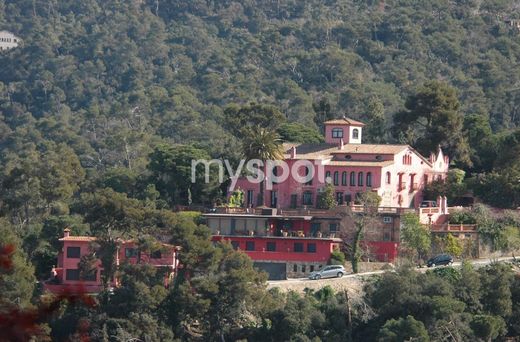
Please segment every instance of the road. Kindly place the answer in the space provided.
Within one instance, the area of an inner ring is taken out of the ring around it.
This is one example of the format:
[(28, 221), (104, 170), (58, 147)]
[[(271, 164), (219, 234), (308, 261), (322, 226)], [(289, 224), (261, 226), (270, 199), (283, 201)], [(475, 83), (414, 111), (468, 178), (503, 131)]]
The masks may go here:
[[(367, 278), (371, 276), (388, 272), (393, 272), (393, 270), (381, 270), (379, 271), (375, 271), (353, 274), (346, 275), (341, 278), (333, 278), (316, 280), (312, 280), (305, 278), (272, 281), (268, 281), (268, 288), (273, 288), (277, 287), (284, 291), (291, 291), (302, 292), (306, 289), (310, 289), (317, 290), (327, 285), (331, 286), (336, 291), (347, 289), (355, 295), (361, 293), (363, 285), (363, 279)], [(471, 260), (470, 263), (476, 267), (481, 267), (496, 262), (505, 262), (512, 261), (513, 257), (499, 257), (501, 258)], [(415, 268), (419, 272), (425, 272), (433, 268), (421, 267), (423, 268)], [(454, 262), (452, 267), (461, 267), (462, 262)]]

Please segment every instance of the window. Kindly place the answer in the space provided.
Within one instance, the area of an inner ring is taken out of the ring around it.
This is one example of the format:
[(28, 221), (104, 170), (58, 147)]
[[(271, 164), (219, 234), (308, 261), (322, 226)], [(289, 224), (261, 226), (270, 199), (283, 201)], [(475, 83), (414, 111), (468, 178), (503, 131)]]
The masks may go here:
[(423, 179), (424, 177), (424, 183), (425, 185), (428, 184), (428, 175), (424, 175)]
[(156, 250), (158, 251), (153, 251), (150, 256), (153, 259), (160, 259), (162, 258), (162, 254), (160, 250)]
[(383, 240), (386, 241), (390, 241), (390, 234), (389, 232), (385, 232), (384, 235), (384, 236)]
[(128, 258), (132, 258), (137, 256), (137, 252), (135, 248), (125, 248), (125, 257)]
[(97, 279), (97, 270), (94, 270), (88, 274), (82, 276), (81, 279), (81, 280), (90, 281), (96, 281)]
[(273, 184), (277, 184), (278, 182), (274, 179), (277, 179), (278, 173), (278, 168), (279, 167), (275, 166), (272, 168), (272, 172), (271, 179)]
[(343, 138), (343, 129), (341, 128), (333, 128), (332, 131), (332, 138)]
[(348, 181), (347, 180), (348, 176), (346, 171), (342, 172), (342, 184), (343, 186), (347, 186), (348, 185)]
[(383, 222), (386, 223), (392, 223), (392, 217), (388, 216), (384, 216), (383, 218)]
[(308, 191), (307, 191), (303, 193), (303, 200), (302, 198), (303, 205), (312, 205), (312, 192)]
[(357, 140), (358, 138), (359, 140), (359, 129), (355, 128), (357, 129), (353, 129), (352, 134), (353, 132), (352, 137), (352, 138)]
[(66, 269), (66, 280), (80, 280), (80, 270), (78, 269)]
[[(308, 167), (306, 167), (305, 170), (305, 175), (306, 177), (309, 176), (310, 172), (310, 168)], [(312, 177), (311, 177), (308, 182), (305, 183), (305, 185), (312, 185)]]
[(272, 252), (276, 251), (276, 243), (274, 242), (267, 242), (266, 247), (267, 251)]
[(231, 241), (231, 244), (234, 250), (238, 250), (240, 249), (239, 244), (239, 242), (237, 241)]
[(67, 247), (67, 258), (80, 258), (80, 247)]
[(336, 223), (330, 223), (329, 226), (329, 231), (332, 233), (334, 233), (338, 231), (338, 224)]
[(331, 172), (329, 171), (328, 170), (325, 174), (325, 182), (329, 183), (331, 180)]
[(358, 175), (358, 186), (363, 186), (363, 179), (364, 177), (363, 172), (359, 172)]
[(312, 253), (316, 253), (316, 244), (314, 243), (308, 243), (307, 246), (307, 252)]
[(294, 243), (294, 252), (304, 252), (303, 243)]
[(305, 273), (306, 271), (306, 266), (304, 265), (302, 265), (301, 270), (302, 273)]
[(276, 208), (277, 206), (277, 191), (273, 191), (275, 190), (271, 191), (271, 206), (272, 208)]
[(367, 187), (371, 187), (372, 185), (372, 176), (371, 172), (368, 172), (366, 176), (366, 185)]
[(351, 172), (350, 175), (350, 186), (354, 186), (356, 185), (355, 178), (355, 172)]
[(333, 178), (334, 184), (335, 186), (339, 185), (339, 173), (340, 172), (336, 171), (334, 173), (334, 180)]
[(247, 205), (248, 207), (252, 207), (254, 203), (254, 191), (252, 190), (247, 190)]
[(309, 269), (310, 267), (309, 271), (311, 272), (314, 272), (314, 265), (310, 265)]
[(255, 249), (255, 243), (252, 241), (246, 241), (246, 251), (254, 251)]
[(290, 206), (291, 208), (295, 208), (297, 207), (298, 195), (296, 194), (291, 194), (290, 199)]
[(391, 174), (390, 172), (386, 172), (386, 184), (390, 184), (391, 182)]
[(337, 192), (336, 195), (336, 201), (338, 205), (342, 205), (343, 203), (343, 193), (341, 192)]

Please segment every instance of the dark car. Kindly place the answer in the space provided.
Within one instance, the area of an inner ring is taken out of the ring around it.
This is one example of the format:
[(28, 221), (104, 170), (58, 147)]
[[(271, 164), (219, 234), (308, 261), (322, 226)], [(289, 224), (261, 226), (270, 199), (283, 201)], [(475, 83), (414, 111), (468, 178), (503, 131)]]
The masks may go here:
[(453, 262), (453, 257), (447, 254), (440, 254), (442, 255), (438, 255), (432, 258), (427, 261), (427, 267), (433, 267), (441, 265), (451, 265)]

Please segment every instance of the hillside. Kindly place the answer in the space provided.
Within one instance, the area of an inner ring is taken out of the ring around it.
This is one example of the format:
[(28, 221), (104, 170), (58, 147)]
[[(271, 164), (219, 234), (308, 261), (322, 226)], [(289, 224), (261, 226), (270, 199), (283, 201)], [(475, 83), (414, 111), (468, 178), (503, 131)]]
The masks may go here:
[[(49, 170), (49, 178), (70, 173), (61, 167), (79, 169), (73, 176), (67, 177), (67, 194), (93, 190), (114, 177), (121, 183), (123, 176), (130, 179), (116, 190), (142, 198), (150, 175), (150, 154), (164, 144), (192, 145), (201, 155), (236, 160), (240, 154), (240, 139), (231, 121), (241, 106), (254, 102), (262, 106), (273, 105), (266, 113), (281, 112), (278, 130), (287, 140), (320, 141), (319, 124), (326, 118), (346, 115), (369, 123), (364, 139), (369, 142), (406, 142), (417, 145), (413, 139), (406, 140), (401, 130), (390, 130), (396, 114), (404, 110), (407, 99), (429, 80), (440, 80), (453, 89), (457, 115), (464, 117), (464, 130), (447, 125), (439, 143), (451, 153), (456, 165), (471, 173), (497, 171), (500, 176), (489, 175), (480, 193), (499, 188), (515, 193), (515, 172), (503, 173), (517, 158), (513, 155), (499, 156), (503, 144), (516, 146), (517, 137), (505, 137), (520, 124), (518, 109), (520, 104), (519, 29), (507, 20), (520, 16), (518, 1), (435, 1), (419, 4), (414, 1), (224, 1), (30, 1), (0, 0), (0, 29), (12, 31), (23, 39), (23, 46), (0, 55), (0, 161), (4, 166), (3, 182), (16, 187), (20, 177), (12, 171), (21, 164), (29, 174), (59, 155), (71, 157), (55, 169)], [(195, 190), (194, 202), (210, 202), (223, 194), (223, 189), (213, 189), (200, 196)], [(14, 189), (1, 200), (6, 202), (36, 202), (40, 199), (16, 198), (21, 190)], [(517, 202), (495, 200), (492, 204), (514, 208)], [(51, 194), (47, 202), (59, 201), (62, 194)], [(168, 203), (180, 202), (168, 198), (160, 188), (160, 196)], [(429, 141), (430, 148), (437, 146), (437, 141)]]

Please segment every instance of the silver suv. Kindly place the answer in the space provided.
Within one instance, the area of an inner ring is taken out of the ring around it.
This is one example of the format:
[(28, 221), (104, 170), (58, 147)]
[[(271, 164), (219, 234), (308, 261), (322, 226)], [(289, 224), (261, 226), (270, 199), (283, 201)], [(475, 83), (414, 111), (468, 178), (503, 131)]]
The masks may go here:
[(314, 272), (309, 275), (309, 279), (313, 280), (317, 280), (323, 278), (342, 277), (345, 273), (346, 275), (346, 271), (342, 265), (329, 265), (316, 272)]

